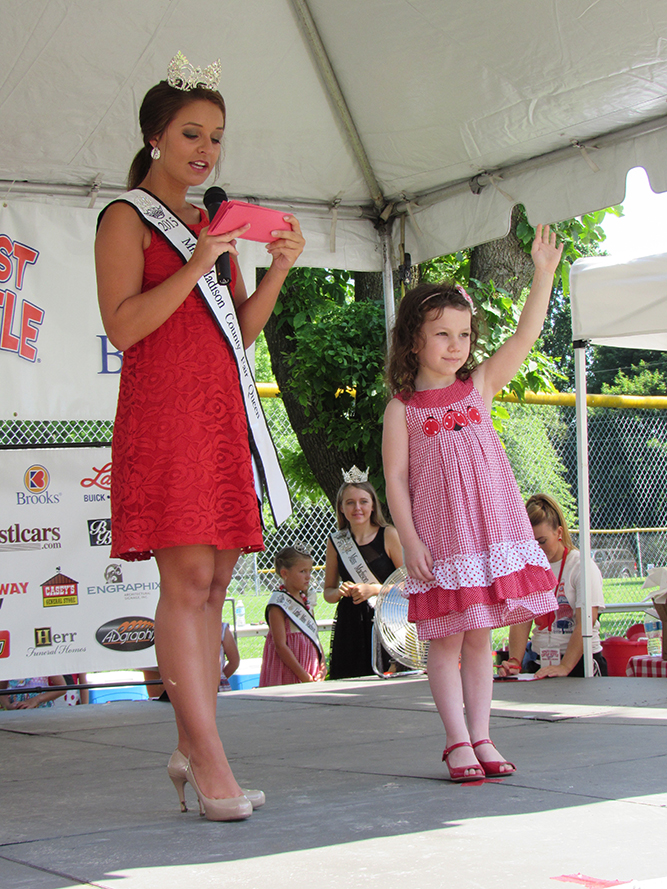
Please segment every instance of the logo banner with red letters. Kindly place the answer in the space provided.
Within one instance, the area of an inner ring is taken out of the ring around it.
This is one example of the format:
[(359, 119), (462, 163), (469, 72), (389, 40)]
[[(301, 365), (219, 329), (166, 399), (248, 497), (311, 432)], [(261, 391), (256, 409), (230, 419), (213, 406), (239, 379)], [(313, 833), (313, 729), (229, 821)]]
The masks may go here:
[(0, 205), (0, 372), (3, 382), (0, 392), (0, 419), (33, 420), (113, 419), (115, 412), (122, 357), (106, 339), (98, 308), (94, 262), (95, 225), (99, 211), (55, 205), (8, 200)]
[(89, 672), (147, 668), (156, 666), (152, 624), (159, 593), (159, 578), (155, 561), (125, 562), (110, 559), (110, 512), (109, 489), (111, 461), (110, 448), (80, 448), (4, 451), (0, 479), (0, 680)]

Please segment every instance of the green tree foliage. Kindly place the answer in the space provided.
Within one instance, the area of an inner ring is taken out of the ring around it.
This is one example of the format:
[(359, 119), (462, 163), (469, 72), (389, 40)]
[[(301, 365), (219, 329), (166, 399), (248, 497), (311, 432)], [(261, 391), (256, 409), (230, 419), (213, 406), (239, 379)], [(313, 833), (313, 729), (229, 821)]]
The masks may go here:
[[(587, 367), (588, 388), (590, 392), (609, 392), (613, 394), (618, 384), (626, 391), (617, 391), (617, 394), (633, 394), (658, 395), (663, 393), (659, 390), (659, 379), (667, 374), (667, 356), (662, 352), (658, 351), (627, 349), (593, 345)], [(658, 384), (658, 388), (652, 391), (650, 385), (651, 377), (646, 375), (647, 369), (658, 373), (653, 379)], [(633, 390), (633, 384), (629, 381), (638, 376), (642, 378)]]
[(667, 396), (667, 379), (664, 372), (658, 369), (650, 367), (644, 359), (640, 359), (637, 366), (633, 367), (634, 375), (628, 375), (622, 370), (618, 371), (613, 385), (602, 383), (602, 394), (609, 394), (647, 396)]
[(330, 483), (320, 483), (330, 499), (341, 482), (340, 469), (347, 462), (370, 468), (370, 478), (380, 491), (384, 488), (381, 463), (381, 420), (386, 400), (383, 381), (385, 345), (384, 303), (372, 301), (356, 302), (348, 274), (312, 269), (293, 269), (290, 273), (287, 290), (278, 307), (278, 323), (290, 345), (290, 352), (284, 356), (288, 371), (287, 388), (302, 408), (304, 420), (299, 431), (306, 443), (316, 437), (331, 443), (331, 449), (341, 456)]

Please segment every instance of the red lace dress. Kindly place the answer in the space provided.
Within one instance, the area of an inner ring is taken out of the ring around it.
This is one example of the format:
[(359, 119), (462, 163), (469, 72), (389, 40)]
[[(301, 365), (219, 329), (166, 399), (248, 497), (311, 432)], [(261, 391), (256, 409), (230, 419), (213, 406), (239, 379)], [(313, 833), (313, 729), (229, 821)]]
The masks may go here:
[[(158, 549), (179, 545), (208, 544), (220, 549), (242, 549), (248, 552), (264, 549), (250, 454), (246, 417), (239, 387), (238, 373), (231, 350), (219, 332), (202, 298), (194, 291), (160, 327), (125, 352), (113, 438), (111, 486), (112, 538), (111, 557), (133, 561), (147, 559)], [(154, 232), (146, 252), (142, 293), (165, 280), (182, 266), (182, 260), (162, 236)], [(203, 214), (200, 223), (191, 229), (196, 235), (208, 223)], [(233, 288), (237, 271), (232, 263)]]

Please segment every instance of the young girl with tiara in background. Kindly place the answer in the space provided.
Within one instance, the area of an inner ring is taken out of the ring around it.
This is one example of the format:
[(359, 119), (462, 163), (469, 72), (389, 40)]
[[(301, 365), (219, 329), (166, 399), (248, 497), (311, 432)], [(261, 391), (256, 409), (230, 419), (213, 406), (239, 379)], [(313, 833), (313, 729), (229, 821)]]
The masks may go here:
[(310, 682), (322, 680), (326, 673), (326, 664), (313, 613), (313, 606), (308, 595), (313, 563), (312, 557), (308, 551), (297, 546), (290, 546), (281, 550), (275, 557), (275, 569), (282, 582), (278, 591), (272, 594), (266, 608), (266, 621), (269, 627), (263, 652), (259, 687), (263, 687)]
[(460, 284), (421, 285), (406, 294), (399, 307), (389, 358), (388, 379), (393, 396), (384, 415), (383, 457), (388, 503), (404, 549), (409, 600), (409, 619), (416, 623), (418, 638), (429, 641), (428, 678), (433, 698), (444, 725), (447, 745), (443, 754), (452, 782), (512, 774), (516, 768), (499, 754), (489, 736), (493, 674), (489, 629), (523, 622), (555, 610), (555, 580), (545, 556), (535, 540), (518, 487), (489, 415), (493, 396), (513, 378), (541, 332), (549, 302), (553, 280), (562, 252), (548, 226), (538, 226), (531, 252), (535, 268), (534, 279), (514, 334), (489, 358), (477, 365), (473, 355), (479, 332), (472, 300)]

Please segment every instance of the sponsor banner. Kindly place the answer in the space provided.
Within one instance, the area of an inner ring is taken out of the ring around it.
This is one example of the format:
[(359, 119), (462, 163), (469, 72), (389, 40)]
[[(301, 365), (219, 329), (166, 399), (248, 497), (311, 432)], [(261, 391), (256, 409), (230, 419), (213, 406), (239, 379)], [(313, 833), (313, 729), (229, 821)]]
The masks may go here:
[[(112, 419), (115, 413), (121, 356), (105, 336), (97, 305), (93, 247), (98, 210), (8, 200), (0, 204), (0, 372), (3, 382), (0, 392), (0, 419)], [(27, 504), (41, 492), (29, 488), (25, 493)], [(38, 472), (33, 483), (39, 488), (40, 481)]]
[(3, 471), (0, 477), (0, 680), (26, 678), (34, 676), (155, 667), (153, 620), (159, 592), (159, 580), (155, 560), (130, 563), (109, 559), (111, 527), (109, 494), (111, 465), (109, 448), (4, 451)]

